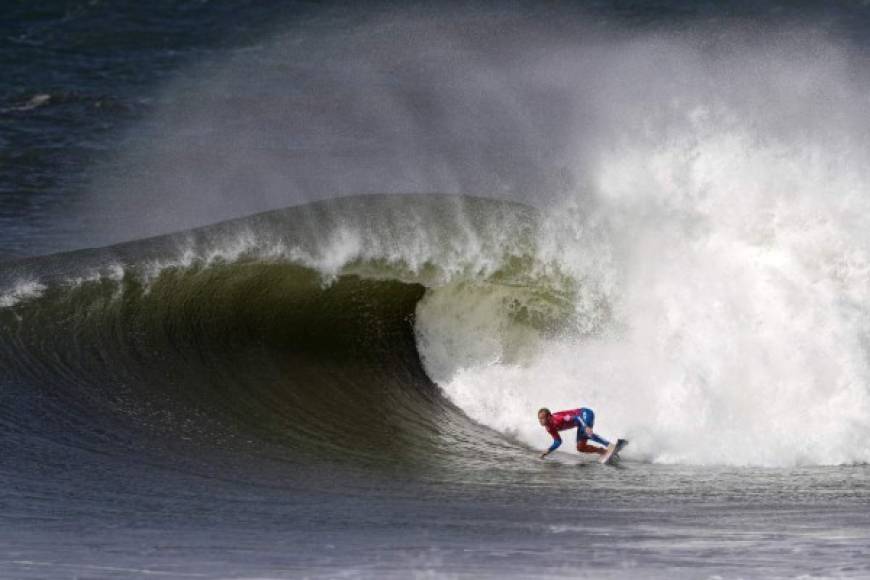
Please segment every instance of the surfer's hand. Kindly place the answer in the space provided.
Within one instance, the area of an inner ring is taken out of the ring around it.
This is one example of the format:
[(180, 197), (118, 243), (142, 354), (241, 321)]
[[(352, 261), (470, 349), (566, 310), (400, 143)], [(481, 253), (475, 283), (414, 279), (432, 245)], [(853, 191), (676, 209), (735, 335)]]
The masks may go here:
[(585, 434), (590, 437), (593, 435), (593, 430), (591, 427), (587, 426), (584, 431), (585, 431)]

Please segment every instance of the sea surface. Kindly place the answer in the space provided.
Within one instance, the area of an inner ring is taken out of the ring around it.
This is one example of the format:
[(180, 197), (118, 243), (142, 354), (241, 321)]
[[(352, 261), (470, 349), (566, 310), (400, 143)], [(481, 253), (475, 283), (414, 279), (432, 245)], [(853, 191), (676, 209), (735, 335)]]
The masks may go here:
[[(0, 28), (0, 578), (870, 578), (870, 66), (867, 59), (870, 9), (856, 3), (729, 3), (661, 2), (376, 4), (167, 0), (156, 2), (3, 2)], [(631, 440), (618, 463), (607, 467), (574, 451), (574, 433), (547, 459), (538, 456), (552, 441), (535, 419), (540, 406), (558, 410), (593, 407), (599, 435)]]

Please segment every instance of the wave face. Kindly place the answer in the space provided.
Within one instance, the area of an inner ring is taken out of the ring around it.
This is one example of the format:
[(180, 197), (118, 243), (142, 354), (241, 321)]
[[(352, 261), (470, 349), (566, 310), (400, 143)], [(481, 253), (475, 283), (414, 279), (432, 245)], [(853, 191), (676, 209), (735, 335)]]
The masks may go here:
[[(477, 458), (517, 452), (488, 431), (472, 423), (444, 397), (425, 372), (416, 349), (414, 322), (416, 305), (428, 290), (454, 279), (485, 282), (523, 270), (511, 257), (527, 253), (534, 213), (520, 206), (467, 198), (374, 196), (339, 200), (276, 211), (181, 234), (111, 247), (16, 261), (3, 267), (0, 315), (2, 381), (16, 404), (5, 407), (0, 421), (9, 432), (29, 440), (46, 439), (71, 448), (107, 450), (119, 446), (176, 448), (182, 455), (194, 449), (233, 450), (308, 461), (334, 460), (427, 465), (449, 452), (459, 459), (482, 439), (488, 449), (474, 451)], [(501, 230), (515, 242), (499, 249), (487, 234)]]
[(865, 339), (868, 315), (862, 256), (826, 221), (806, 222), (801, 204), (778, 209), (776, 233), (734, 217), (721, 226), (702, 222), (686, 233), (686, 216), (676, 211), (645, 221), (617, 197), (595, 206), (541, 213), (519, 204), (466, 197), (434, 196), (361, 196), (292, 207), (182, 233), (98, 249), (20, 260), (0, 266), (0, 364), (3, 382), (16, 404), (3, 407), (2, 428), (23, 438), (48, 438), (71, 446), (134, 445), (140, 434), (207, 447), (270, 450), (302, 459), (350, 457), (363, 462), (404, 462), (486, 468), (548, 443), (535, 418), (537, 408), (595, 407), (601, 434), (632, 438), (631, 458), (650, 462), (791, 465), (862, 463), (869, 461), (870, 395)]

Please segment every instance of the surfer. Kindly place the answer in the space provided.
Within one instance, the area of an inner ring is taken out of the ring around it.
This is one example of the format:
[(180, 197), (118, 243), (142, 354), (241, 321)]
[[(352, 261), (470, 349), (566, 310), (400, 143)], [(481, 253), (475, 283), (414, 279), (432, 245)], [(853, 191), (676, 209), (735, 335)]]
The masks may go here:
[[(551, 413), (548, 408), (541, 408), (538, 412), (538, 418), (539, 422), (553, 438), (553, 444), (540, 455), (542, 459), (554, 451), (563, 443), (559, 432), (577, 427), (576, 447), (578, 452), (596, 454), (603, 456), (608, 453), (612, 454), (616, 452), (624, 445), (625, 441), (619, 438), (615, 446), (602, 437), (593, 432), (593, 428), (595, 416), (593, 411), (588, 408), (582, 408)], [(588, 443), (589, 439), (605, 447), (599, 447)]]

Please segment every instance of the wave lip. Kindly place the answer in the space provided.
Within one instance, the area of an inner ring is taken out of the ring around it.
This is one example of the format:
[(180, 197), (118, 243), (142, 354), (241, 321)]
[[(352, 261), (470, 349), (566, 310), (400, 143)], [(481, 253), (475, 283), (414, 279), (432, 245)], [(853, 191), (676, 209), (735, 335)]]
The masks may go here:
[(40, 297), (47, 287), (36, 281), (19, 280), (18, 282), (12, 285), (6, 290), (0, 293), (0, 308), (4, 308), (13, 306), (23, 301)]

